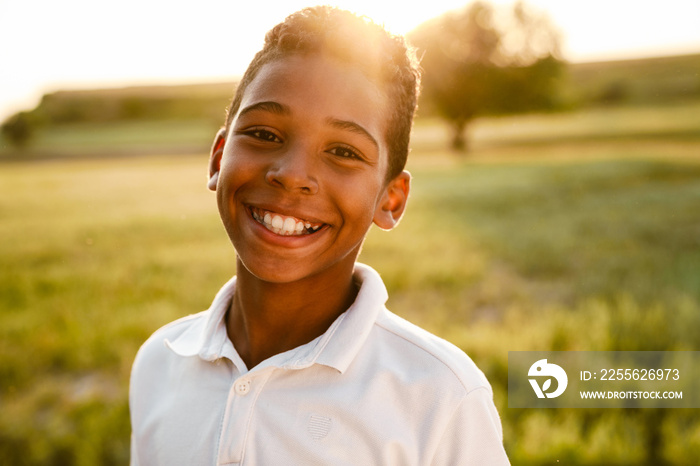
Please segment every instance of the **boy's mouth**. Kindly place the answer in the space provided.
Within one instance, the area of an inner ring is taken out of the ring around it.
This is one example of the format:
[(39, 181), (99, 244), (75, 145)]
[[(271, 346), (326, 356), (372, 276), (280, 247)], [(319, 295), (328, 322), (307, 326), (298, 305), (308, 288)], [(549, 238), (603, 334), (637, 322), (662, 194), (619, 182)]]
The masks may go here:
[(296, 236), (312, 234), (319, 230), (325, 224), (321, 223), (313, 223), (306, 220), (284, 215), (254, 207), (249, 207), (254, 219), (270, 231), (276, 234), (284, 236)]

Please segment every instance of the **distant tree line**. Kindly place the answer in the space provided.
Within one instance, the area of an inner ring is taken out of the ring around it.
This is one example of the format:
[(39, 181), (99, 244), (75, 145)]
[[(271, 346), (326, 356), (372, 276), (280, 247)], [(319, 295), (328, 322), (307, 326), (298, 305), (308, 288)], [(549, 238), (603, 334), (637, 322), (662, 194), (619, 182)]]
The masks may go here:
[(35, 131), (43, 127), (87, 122), (102, 123), (121, 121), (156, 120), (199, 120), (204, 119), (223, 124), (226, 107), (235, 89), (235, 83), (138, 87), (129, 88), (77, 91), (61, 91), (44, 95), (39, 105), (33, 110), (20, 112), (5, 120), (0, 128), (4, 139), (16, 147), (21, 148), (29, 143)]
[(185, 92), (178, 95), (148, 95), (130, 95), (126, 93), (80, 93), (60, 92), (44, 96), (34, 116), (43, 123), (60, 124), (89, 121), (100, 122), (146, 119), (191, 119), (202, 118), (223, 119), (225, 106), (233, 91), (233, 86), (227, 86), (227, 92), (222, 95), (209, 95), (205, 96), (189, 95)]

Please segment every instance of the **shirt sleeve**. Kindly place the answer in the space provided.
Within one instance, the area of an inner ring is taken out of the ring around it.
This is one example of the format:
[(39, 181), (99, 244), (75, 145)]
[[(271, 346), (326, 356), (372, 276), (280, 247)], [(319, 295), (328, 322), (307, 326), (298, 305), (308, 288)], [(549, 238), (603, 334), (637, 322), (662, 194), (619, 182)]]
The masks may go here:
[(434, 465), (483, 465), (498, 466), (510, 464), (503, 446), (503, 437), (500, 419), (494, 404), (491, 392), (485, 386), (473, 390), (466, 395), (456, 409), (444, 432), (432, 463)]

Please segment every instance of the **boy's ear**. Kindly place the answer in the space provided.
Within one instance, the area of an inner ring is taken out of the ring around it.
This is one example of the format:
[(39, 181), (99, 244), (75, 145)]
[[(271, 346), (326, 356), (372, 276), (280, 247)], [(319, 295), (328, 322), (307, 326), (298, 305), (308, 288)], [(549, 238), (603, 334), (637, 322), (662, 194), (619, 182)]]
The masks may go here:
[(410, 184), (411, 176), (409, 172), (404, 170), (387, 184), (384, 192), (375, 212), (373, 220), (378, 227), (384, 230), (389, 230), (396, 226), (401, 218), (405, 209), (410, 189)]
[(226, 140), (226, 128), (221, 128), (216, 135), (211, 149), (209, 163), (208, 181), (207, 185), (209, 190), (216, 191), (221, 161)]

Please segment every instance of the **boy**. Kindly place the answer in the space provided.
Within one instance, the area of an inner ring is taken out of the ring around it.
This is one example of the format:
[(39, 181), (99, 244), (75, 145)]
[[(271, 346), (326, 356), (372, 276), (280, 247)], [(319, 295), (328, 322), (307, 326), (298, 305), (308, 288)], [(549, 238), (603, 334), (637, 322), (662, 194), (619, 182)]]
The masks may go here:
[(415, 59), (400, 38), (390, 36), (381, 28), (343, 11), (319, 6), (296, 13), (268, 33), (263, 50), (256, 55), (236, 91), (224, 129), (217, 134), (209, 162), (209, 188), (215, 191), (222, 221), (237, 253), (237, 274), (217, 295), (208, 311), (178, 320), (157, 331), (140, 350), (133, 367), (130, 397), (132, 424), (132, 465), (332, 465), (507, 464), (499, 421), (488, 382), (467, 356), (452, 345), (400, 319), (385, 308), (386, 291), (377, 272), (355, 261), (371, 223), (388, 230), (395, 226), (403, 214), (409, 191), (410, 175), (404, 169), (419, 80)]

